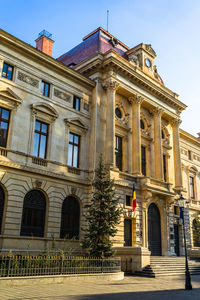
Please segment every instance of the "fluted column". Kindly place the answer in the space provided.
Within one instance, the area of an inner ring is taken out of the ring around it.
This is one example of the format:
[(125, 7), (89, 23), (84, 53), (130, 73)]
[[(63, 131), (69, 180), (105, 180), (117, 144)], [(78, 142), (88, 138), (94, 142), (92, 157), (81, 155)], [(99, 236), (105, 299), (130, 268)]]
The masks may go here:
[(109, 79), (111, 80), (108, 80), (103, 83), (103, 87), (106, 89), (107, 101), (106, 125), (106, 151), (105, 155), (106, 159), (106, 164), (111, 165), (109, 166), (114, 167), (115, 163), (115, 152), (114, 154), (115, 146), (115, 97), (116, 91), (119, 85), (115, 80)]
[(129, 102), (130, 100), (132, 104), (132, 174), (135, 175), (141, 175), (141, 144), (140, 125), (140, 108), (141, 104), (144, 99), (141, 96), (135, 95), (134, 96), (129, 98)]
[(181, 123), (181, 120), (179, 119), (175, 119), (172, 121), (173, 133), (173, 144), (174, 162), (175, 182), (175, 188), (178, 190), (182, 190), (182, 181), (181, 162), (180, 149), (179, 132), (179, 127)]
[(163, 166), (162, 147), (162, 143), (161, 124), (161, 118), (163, 111), (163, 109), (159, 108), (157, 108), (152, 111), (154, 116), (154, 151), (155, 169), (155, 178), (159, 180), (162, 180), (163, 178)]

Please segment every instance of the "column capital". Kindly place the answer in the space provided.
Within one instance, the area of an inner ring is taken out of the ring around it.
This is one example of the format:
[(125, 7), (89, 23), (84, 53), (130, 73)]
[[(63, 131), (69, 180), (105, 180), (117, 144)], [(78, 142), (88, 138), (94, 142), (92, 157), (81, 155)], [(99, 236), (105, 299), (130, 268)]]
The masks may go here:
[(174, 127), (179, 127), (182, 122), (181, 119), (177, 118), (176, 118), (171, 121), (171, 125)]
[(110, 80), (105, 80), (102, 84), (103, 88), (107, 90), (111, 90), (116, 91), (119, 86), (119, 83), (116, 81), (112, 79), (108, 79)]
[(159, 107), (155, 107), (151, 109), (150, 112), (155, 116), (162, 116), (163, 112), (164, 114), (164, 109)]
[(138, 94), (136, 94), (134, 95), (129, 97), (128, 99), (132, 104), (136, 104), (140, 105), (144, 100), (144, 98)]

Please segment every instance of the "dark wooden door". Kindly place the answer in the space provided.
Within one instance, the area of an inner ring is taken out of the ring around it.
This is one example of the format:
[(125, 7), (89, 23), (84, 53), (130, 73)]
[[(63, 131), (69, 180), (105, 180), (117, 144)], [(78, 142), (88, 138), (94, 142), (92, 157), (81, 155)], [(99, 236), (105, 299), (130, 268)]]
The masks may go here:
[(132, 246), (132, 220), (130, 219), (124, 219), (124, 238), (125, 244), (123, 245), (128, 246)]
[(161, 256), (161, 231), (160, 218), (160, 214), (157, 206), (153, 203), (149, 205), (148, 212), (148, 239), (149, 251), (151, 251), (151, 255), (154, 256)]
[(179, 240), (179, 227), (178, 225), (174, 225), (174, 240), (175, 244), (174, 246), (176, 255), (179, 256), (180, 256)]

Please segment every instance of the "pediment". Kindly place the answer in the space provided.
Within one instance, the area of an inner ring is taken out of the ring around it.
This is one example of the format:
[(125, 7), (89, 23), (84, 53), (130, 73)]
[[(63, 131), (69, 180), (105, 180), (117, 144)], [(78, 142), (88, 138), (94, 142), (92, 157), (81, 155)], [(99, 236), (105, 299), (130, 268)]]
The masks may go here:
[(34, 111), (39, 112), (43, 114), (45, 114), (50, 116), (56, 118), (58, 117), (58, 113), (57, 113), (56, 109), (49, 104), (41, 102), (37, 102), (39, 103), (32, 104), (31, 106), (33, 110)]
[(0, 99), (6, 101), (8, 101), (8, 105), (9, 104), (16, 106), (17, 106), (22, 103), (22, 99), (14, 92), (9, 88), (3, 88), (5, 89), (0, 89)]
[(79, 118), (66, 118), (68, 119), (64, 119), (65, 123), (69, 126), (73, 125), (83, 129), (86, 130), (88, 129), (88, 126)]

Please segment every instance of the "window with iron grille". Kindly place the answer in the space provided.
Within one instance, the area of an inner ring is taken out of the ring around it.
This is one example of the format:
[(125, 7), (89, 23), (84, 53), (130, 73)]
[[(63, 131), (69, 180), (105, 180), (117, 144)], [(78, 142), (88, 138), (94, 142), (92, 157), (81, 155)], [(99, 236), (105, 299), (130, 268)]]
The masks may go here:
[(126, 206), (131, 206), (131, 196), (130, 195), (126, 195)]
[(64, 201), (62, 207), (61, 225), (60, 234), (60, 238), (65, 238), (69, 239), (73, 238), (77, 239), (79, 238), (79, 234), (80, 214), (80, 208), (79, 203), (77, 199), (71, 196), (68, 196)]
[(10, 111), (6, 109), (0, 107), (0, 147), (6, 147), (7, 143), (8, 132), (9, 126), (10, 115)]
[(0, 234), (2, 234), (2, 225), (3, 215), (4, 209), (5, 195), (3, 190), (0, 186)]
[(146, 175), (146, 147), (142, 146), (141, 147), (141, 163), (142, 173), (145, 177)]
[(44, 81), (42, 81), (41, 86), (41, 94), (46, 97), (49, 97), (50, 89), (50, 84)]
[(167, 180), (167, 174), (166, 161), (166, 155), (163, 155), (163, 175), (165, 183)]
[(45, 218), (46, 206), (46, 202), (44, 194), (41, 191), (37, 190), (32, 190), (26, 194), (25, 199), (24, 197), (23, 211), (21, 227), (21, 231), (20, 235), (23, 236), (28, 236), (43, 237), (44, 235)]
[(69, 137), (68, 157), (68, 166), (76, 167), (77, 168), (79, 167), (79, 163), (80, 147), (80, 136), (70, 132)]
[(189, 178), (190, 190), (190, 198), (194, 199), (195, 198), (194, 189), (194, 177), (190, 176)]
[(124, 219), (124, 242), (125, 242), (124, 246), (132, 246), (132, 220), (130, 219)]
[(6, 63), (3, 64), (2, 77), (8, 79), (8, 80), (12, 80), (13, 76), (13, 70), (14, 70), (13, 66), (10, 65)]
[(115, 137), (115, 165), (118, 169), (119, 168), (120, 171), (122, 171), (122, 137), (116, 136)]
[(74, 96), (73, 99), (73, 108), (78, 111), (80, 111), (80, 98), (76, 96)]
[(35, 156), (44, 159), (46, 158), (47, 147), (48, 133), (48, 124), (45, 123), (40, 121), (36, 120), (35, 125), (34, 139), (33, 148), (33, 156)]

